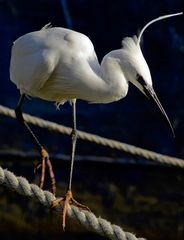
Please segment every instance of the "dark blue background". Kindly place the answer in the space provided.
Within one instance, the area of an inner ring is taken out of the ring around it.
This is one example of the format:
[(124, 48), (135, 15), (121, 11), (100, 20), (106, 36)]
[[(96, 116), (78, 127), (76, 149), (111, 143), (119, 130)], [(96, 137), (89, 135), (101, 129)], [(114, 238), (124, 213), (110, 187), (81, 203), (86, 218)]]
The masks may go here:
[[(183, 109), (184, 97), (184, 37), (183, 16), (179, 16), (164, 20), (156, 23), (146, 30), (144, 36), (142, 49), (151, 71), (154, 87), (174, 127), (176, 136), (173, 140), (171, 133), (154, 107), (144, 96), (131, 86), (127, 97), (119, 102), (103, 105), (92, 105), (82, 101), (77, 101), (77, 109), (78, 129), (97, 134), (163, 153), (183, 157), (184, 153), (184, 113)], [(74, 30), (79, 31), (89, 36), (93, 43), (100, 61), (105, 54), (112, 50), (120, 48), (122, 38), (136, 34), (147, 22), (161, 15), (183, 11), (182, 0), (172, 1), (137, 0), (125, 1), (120, 0), (116, 1), (94, 0), (73, 0), (67, 1), (70, 18), (67, 21), (67, 13), (63, 7), (62, 1), (56, 0), (34, 0), (30, 1), (16, 0), (0, 0), (0, 104), (15, 108), (19, 97), (19, 93), (15, 85), (9, 80), (9, 67), (11, 47), (14, 40), (25, 33), (37, 30), (49, 22), (54, 26), (58, 26), (67, 27), (69, 24)], [(71, 117), (71, 108), (68, 103), (61, 107), (60, 111), (56, 110), (54, 104), (37, 99), (32, 99), (31, 101), (27, 100), (24, 106), (23, 110), (28, 113), (48, 119), (69, 126), (72, 124)], [(0, 139), (1, 148), (10, 148), (29, 149), (33, 148), (32, 144), (30, 140), (21, 129), (20, 125), (13, 120), (5, 118), (1, 116), (0, 122), (1, 140)], [(45, 144), (51, 152), (61, 152), (67, 154), (70, 152), (69, 138), (51, 134), (49, 134), (44, 130), (40, 130), (35, 128), (44, 146)], [(115, 150), (111, 150), (85, 142), (78, 141), (77, 154), (100, 155), (117, 156), (122, 154)]]

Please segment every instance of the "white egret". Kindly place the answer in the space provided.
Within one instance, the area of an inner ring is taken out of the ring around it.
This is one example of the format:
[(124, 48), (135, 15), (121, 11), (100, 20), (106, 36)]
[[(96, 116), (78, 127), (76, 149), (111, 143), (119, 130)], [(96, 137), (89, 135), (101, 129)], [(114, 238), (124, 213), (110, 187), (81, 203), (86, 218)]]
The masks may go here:
[(88, 37), (78, 32), (60, 27), (51, 27), (47, 25), (40, 30), (26, 34), (15, 41), (12, 50), (10, 69), (10, 75), (11, 81), (15, 83), (21, 94), (21, 97), (16, 109), (16, 116), (24, 125), (32, 137), (36, 145), (42, 156), (42, 165), (41, 186), (43, 186), (45, 166), (45, 160), (49, 169), (52, 180), (54, 186), (54, 177), (47, 153), (40, 143), (23, 118), (21, 108), (25, 95), (36, 97), (61, 104), (68, 100), (72, 101), (73, 115), (72, 146), (71, 164), (68, 188), (65, 197), (54, 201), (53, 204), (54, 207), (62, 201), (64, 205), (62, 217), (62, 225), (65, 229), (65, 221), (68, 204), (73, 204), (88, 210), (87, 207), (77, 202), (73, 198), (71, 189), (74, 159), (77, 136), (76, 119), (76, 99), (80, 99), (95, 103), (108, 103), (120, 100), (126, 96), (128, 91), (129, 82), (136, 86), (140, 91), (155, 103), (173, 132), (172, 126), (152, 86), (152, 80), (149, 68), (143, 56), (140, 46), (141, 37), (145, 29), (151, 24), (162, 19), (183, 14), (181, 13), (175, 13), (157, 18), (148, 23), (142, 30), (138, 36), (131, 37), (127, 37), (122, 40), (122, 48), (117, 50), (112, 51), (103, 58), (101, 65), (99, 63), (92, 43)]

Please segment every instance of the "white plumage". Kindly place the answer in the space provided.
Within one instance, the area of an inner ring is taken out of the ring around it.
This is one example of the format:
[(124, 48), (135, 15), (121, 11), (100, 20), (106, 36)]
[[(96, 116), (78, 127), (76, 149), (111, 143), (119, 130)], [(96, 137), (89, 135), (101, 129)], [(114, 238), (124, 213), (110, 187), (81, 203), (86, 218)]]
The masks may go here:
[(151, 76), (149, 68), (143, 56), (140, 46), (141, 37), (145, 29), (154, 22), (165, 18), (183, 14), (179, 13), (160, 17), (151, 21), (143, 28), (138, 37), (134, 36), (133, 38), (127, 37), (123, 39), (121, 49), (112, 51), (103, 58), (101, 65), (99, 63), (92, 43), (88, 37), (80, 33), (67, 29), (57, 27), (53, 28), (46, 25), (39, 31), (29, 33), (17, 39), (13, 44), (10, 66), (10, 77), (12, 82), (14, 82), (22, 94), (15, 112), (18, 119), (23, 123), (41, 154), (42, 158), (42, 172), (40, 186), (43, 186), (45, 169), (44, 164), (46, 158), (54, 193), (55, 185), (54, 175), (52, 171), (51, 163), (48, 164), (48, 154), (40, 143), (37, 138), (23, 118), (21, 108), (25, 95), (29, 95), (50, 101), (54, 101), (61, 104), (68, 100), (72, 100), (73, 114), (72, 146), (70, 176), (68, 186), (68, 190), (64, 198), (53, 201), (53, 207), (62, 201), (64, 204), (62, 219), (62, 226), (65, 227), (65, 219), (68, 204), (72, 203), (84, 209), (89, 209), (85, 206), (80, 204), (73, 198), (71, 188), (74, 158), (77, 137), (76, 118), (76, 103), (75, 99), (81, 99), (95, 103), (108, 103), (119, 100), (127, 95), (129, 82), (135, 85), (138, 89), (155, 103), (174, 134), (172, 126), (156, 94), (153, 89)]
[[(92, 43), (88, 37), (83, 34), (67, 29), (57, 27), (53, 28), (46, 25), (39, 31), (29, 33), (17, 39), (14, 43), (12, 50), (10, 69), (10, 78), (17, 86), (21, 93), (51, 101), (60, 102), (77, 98), (96, 103), (107, 103), (116, 101), (126, 96), (128, 89), (128, 82), (132, 82), (137, 87), (144, 93), (142, 85), (137, 81), (137, 77), (141, 76), (145, 83), (151, 87), (152, 83), (149, 68), (144, 58), (139, 44), (143, 30), (137, 38), (135, 35), (133, 38), (127, 37), (122, 40), (122, 49), (116, 50), (109, 53), (104, 57), (100, 66)], [(182, 14), (180, 13), (161, 17), (150, 22), (145, 26), (149, 26), (151, 23), (164, 18)], [(147, 28), (144, 26), (143, 31)]]
[(106, 103), (118, 100), (126, 95), (127, 91), (127, 80), (123, 73), (121, 66), (121, 58), (123, 58), (123, 50), (114, 51), (106, 55), (102, 62), (102, 66), (100, 66), (92, 43), (89, 38), (82, 34), (74, 31), (62, 28), (48, 28), (38, 31), (26, 34), (15, 41), (12, 50), (12, 54), (10, 68), (10, 78), (15, 83), (22, 93), (29, 95), (38, 97), (46, 100), (59, 102), (65, 100), (69, 100), (75, 98), (86, 100), (91, 102)]

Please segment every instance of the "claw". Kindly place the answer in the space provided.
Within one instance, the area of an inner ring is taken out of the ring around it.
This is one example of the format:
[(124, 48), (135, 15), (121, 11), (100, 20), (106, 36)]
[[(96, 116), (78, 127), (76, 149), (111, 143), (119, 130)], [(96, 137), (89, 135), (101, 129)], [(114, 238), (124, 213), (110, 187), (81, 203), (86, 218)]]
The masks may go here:
[(50, 177), (51, 183), (51, 190), (54, 195), (55, 195), (56, 191), (56, 182), (52, 166), (50, 159), (48, 158), (46, 162)]
[(58, 198), (52, 201), (51, 206), (50, 205), (51, 210), (55, 208), (57, 205), (61, 204), (61, 202), (62, 202), (64, 198), (62, 197), (60, 198)]
[(43, 155), (42, 157), (41, 172), (40, 179), (40, 183), (39, 184), (40, 188), (44, 188), (43, 187), (45, 180), (45, 173), (46, 165), (45, 161), (46, 159)]
[(63, 205), (62, 216), (62, 221), (61, 219), (63, 231), (65, 230), (66, 222), (66, 216), (69, 203), (71, 205), (72, 205), (76, 206), (84, 210), (90, 211), (90, 209), (86, 206), (82, 204), (81, 204), (74, 199), (73, 196), (72, 192), (68, 190), (63, 198), (58, 198), (54, 200), (51, 204), (51, 209), (55, 208), (58, 204), (62, 204)]
[(37, 170), (41, 168), (42, 164), (40, 162), (36, 161), (35, 160), (34, 167), (34, 172), (36, 175)]
[(56, 191), (56, 183), (54, 174), (51, 162), (49, 156), (48, 152), (43, 148), (42, 146), (41, 151), (42, 162), (37, 164), (36, 165), (34, 169), (34, 173), (35, 172), (40, 168), (41, 168), (41, 172), (39, 184), (40, 188), (44, 188), (43, 187), (45, 180), (45, 174), (46, 168), (48, 169), (50, 177), (51, 185), (51, 190), (54, 195), (55, 195)]

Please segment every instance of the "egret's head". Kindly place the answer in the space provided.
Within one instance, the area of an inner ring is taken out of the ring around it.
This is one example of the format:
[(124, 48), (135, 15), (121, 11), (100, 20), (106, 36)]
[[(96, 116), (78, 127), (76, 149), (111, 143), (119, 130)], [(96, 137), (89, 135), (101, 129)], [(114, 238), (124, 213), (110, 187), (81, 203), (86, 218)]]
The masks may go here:
[(122, 65), (123, 71), (128, 81), (132, 83), (134, 85), (145, 95), (156, 104), (162, 115), (168, 124), (172, 131), (172, 132), (174, 136), (174, 131), (168, 117), (157, 96), (153, 88), (152, 84), (152, 80), (149, 68), (145, 60), (141, 50), (140, 45), (141, 37), (145, 29), (151, 24), (159, 20), (170, 17), (182, 14), (183, 13), (179, 13), (175, 14), (172, 14), (163, 16), (153, 20), (147, 24), (146, 25), (141, 31), (138, 37), (134, 36), (133, 38), (127, 37), (123, 39), (122, 44), (123, 57), (122, 61)]
[(143, 83), (152, 86), (152, 80), (149, 68), (142, 53), (141, 49), (139, 44), (137, 44), (138, 41), (137, 36), (133, 36), (135, 37), (128, 37), (124, 38), (122, 42), (123, 60), (123, 71), (128, 81), (135, 85), (144, 95), (145, 93)]

